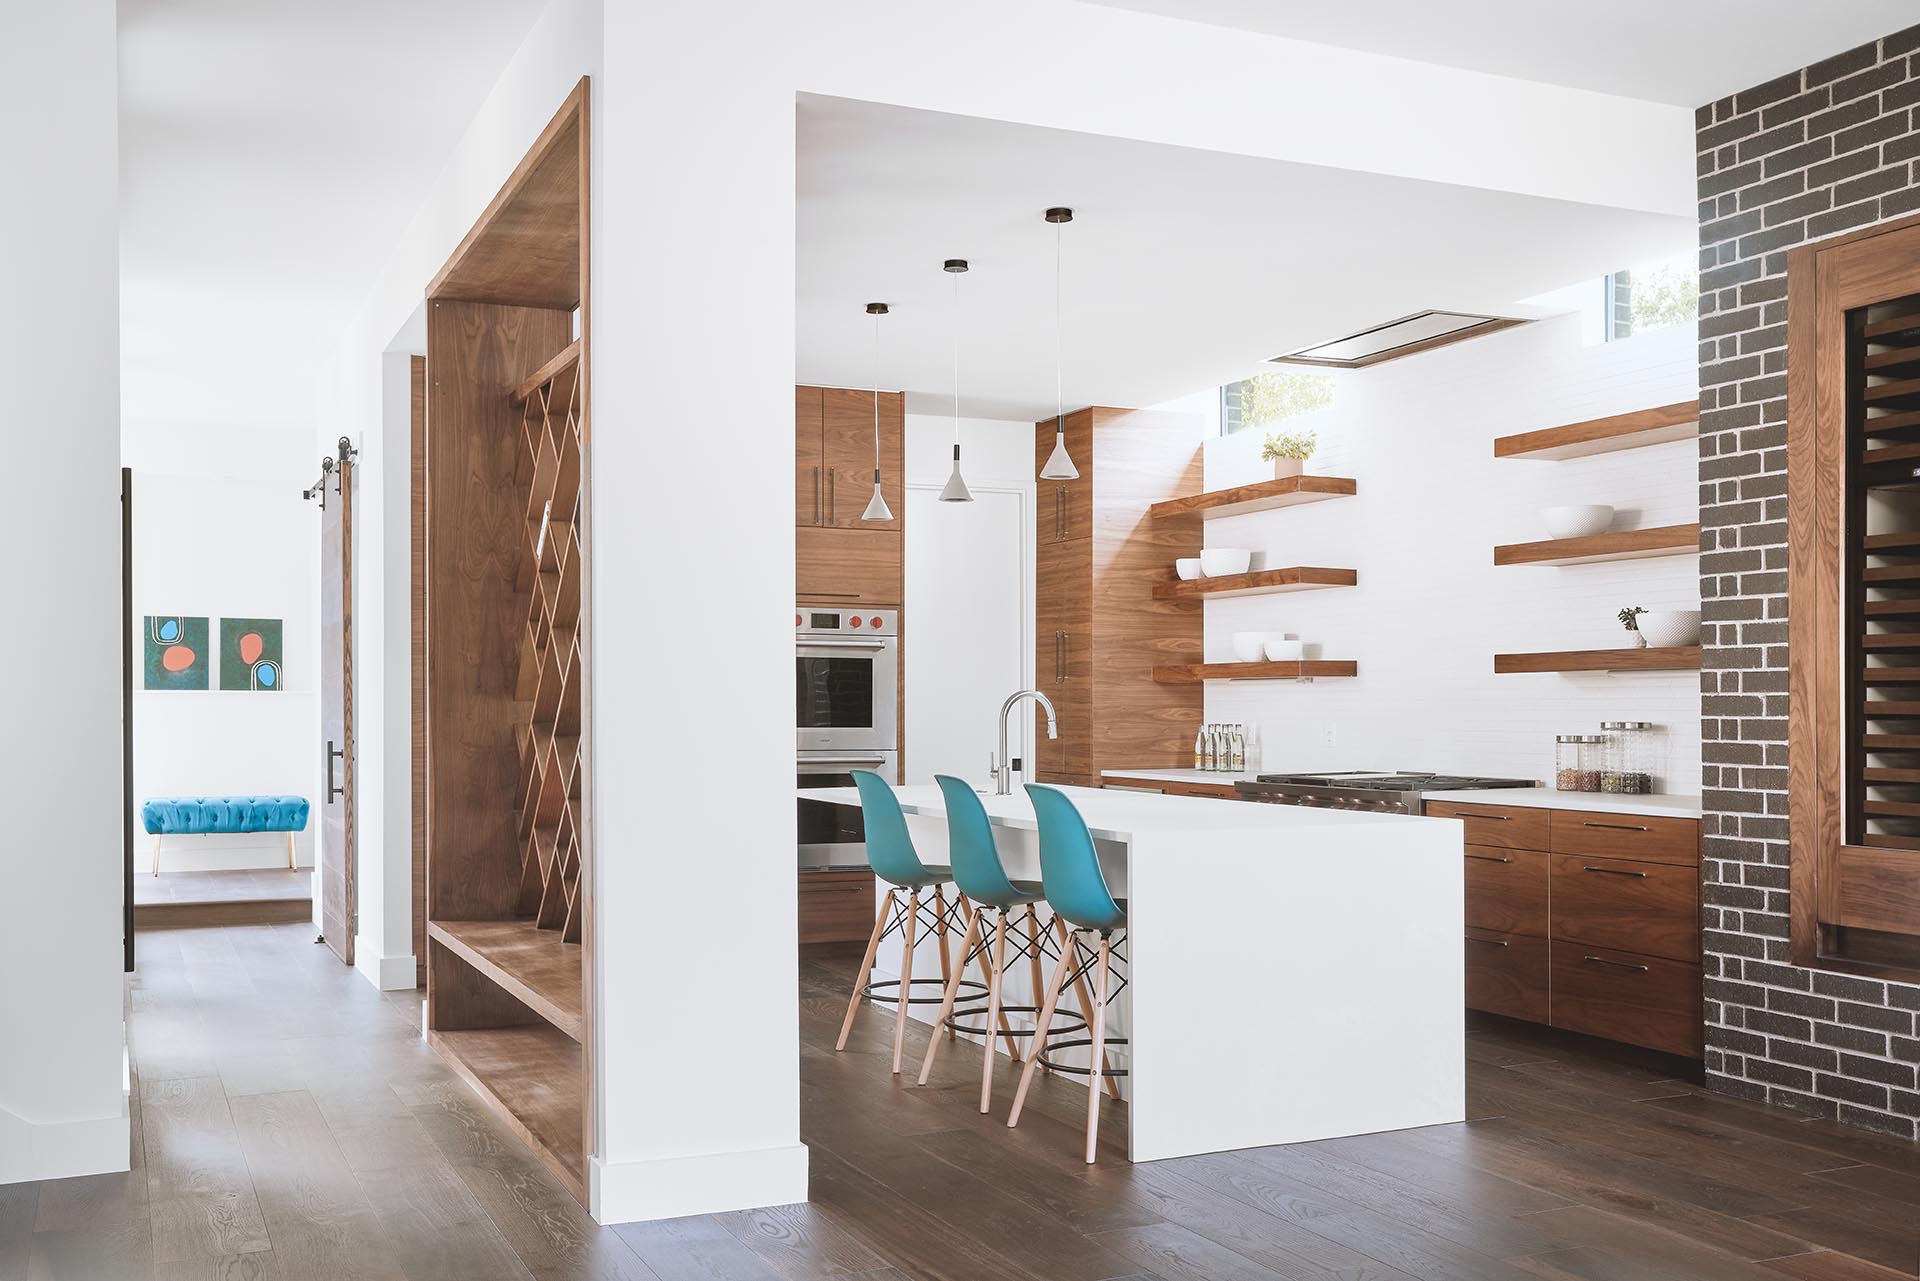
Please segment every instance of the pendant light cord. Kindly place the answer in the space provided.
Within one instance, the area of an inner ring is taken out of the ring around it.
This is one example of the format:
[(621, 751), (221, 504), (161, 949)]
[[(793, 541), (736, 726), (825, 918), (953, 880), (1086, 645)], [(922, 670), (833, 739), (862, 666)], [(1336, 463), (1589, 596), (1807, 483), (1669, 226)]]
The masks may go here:
[(1056, 322), (1055, 330), (1056, 346), (1056, 420), (1058, 433), (1064, 433), (1064, 409), (1062, 363), (1062, 294), (1061, 277), (1062, 231), (1064, 224), (1056, 222)]
[(953, 274), (953, 345), (952, 356), (954, 387), (954, 406), (955, 442), (956, 452), (960, 444), (960, 354), (959, 272)]
[(880, 466), (880, 414), (878, 398), (881, 365), (880, 346), (880, 316), (877, 312), (874, 316), (874, 351), (873, 410), (876, 483)]

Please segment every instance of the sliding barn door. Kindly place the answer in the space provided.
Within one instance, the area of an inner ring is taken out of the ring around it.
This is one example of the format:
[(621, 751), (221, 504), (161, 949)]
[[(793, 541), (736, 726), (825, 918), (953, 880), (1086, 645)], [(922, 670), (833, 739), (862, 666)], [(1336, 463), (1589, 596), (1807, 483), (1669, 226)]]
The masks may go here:
[(344, 963), (352, 965), (357, 913), (355, 875), (354, 757), (352, 733), (352, 501), (354, 465), (343, 440), (338, 465), (322, 481), (321, 589), (321, 734), (324, 745), (324, 791), (319, 809), (322, 852), (319, 860), (322, 938)]

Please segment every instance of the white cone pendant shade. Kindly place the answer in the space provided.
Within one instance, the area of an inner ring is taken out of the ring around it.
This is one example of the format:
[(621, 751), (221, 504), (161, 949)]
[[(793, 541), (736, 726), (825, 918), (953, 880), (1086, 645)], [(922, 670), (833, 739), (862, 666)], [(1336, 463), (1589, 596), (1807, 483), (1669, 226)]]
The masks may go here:
[(1061, 227), (1073, 217), (1072, 209), (1064, 207), (1052, 207), (1045, 212), (1046, 221), (1056, 227), (1056, 391), (1057, 426), (1055, 447), (1040, 471), (1040, 478), (1050, 480), (1075, 480), (1080, 475), (1068, 452), (1064, 435), (1064, 405), (1062, 387), (1061, 331), (1062, 327), (1061, 284)]
[(955, 444), (952, 471), (939, 496), (940, 501), (951, 502), (972, 502), (973, 498), (964, 480), (961, 470), (959, 444)]
[(944, 262), (942, 269), (953, 275), (953, 365), (954, 387), (954, 437), (952, 473), (938, 498), (942, 502), (972, 502), (973, 498), (962, 476), (960, 460), (960, 436), (961, 426), (960, 403), (959, 350), (960, 321), (959, 312), (959, 276), (969, 270), (969, 263), (963, 259), (949, 259)]
[(872, 497), (859, 518), (863, 522), (885, 522), (893, 520), (893, 515), (883, 496), (881, 486), (879, 401), (880, 361), (880, 317), (889, 313), (888, 304), (875, 302), (867, 304), (866, 312), (874, 317), (875, 345), (875, 367), (873, 389), (875, 460)]
[(1072, 461), (1067, 449), (1064, 434), (1064, 427), (1062, 424), (1057, 430), (1055, 446), (1039, 474), (1042, 479), (1053, 480), (1071, 480), (1078, 479), (1080, 474)]
[(875, 469), (873, 495), (861, 516), (861, 521), (876, 522), (890, 521), (894, 516), (882, 496), (879, 470)]

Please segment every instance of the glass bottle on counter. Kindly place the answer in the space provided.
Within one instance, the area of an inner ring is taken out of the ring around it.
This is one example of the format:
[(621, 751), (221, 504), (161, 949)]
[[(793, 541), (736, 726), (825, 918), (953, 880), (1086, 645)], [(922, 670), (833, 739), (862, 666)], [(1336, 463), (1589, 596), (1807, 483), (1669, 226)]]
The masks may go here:
[(1206, 727), (1204, 724), (1197, 730), (1194, 744), (1193, 767), (1196, 771), (1203, 771), (1207, 768), (1206, 757)]
[(1600, 727), (1607, 739), (1605, 764), (1602, 769), (1600, 790), (1610, 793), (1631, 794), (1646, 794), (1652, 791), (1653, 738), (1653, 723), (1641, 721), (1613, 721), (1602, 723)]
[(1246, 765), (1246, 747), (1244, 726), (1236, 723), (1233, 727), (1231, 758), (1229, 762), (1230, 771), (1237, 773), (1244, 772)]
[(1601, 734), (1556, 735), (1556, 789), (1565, 792), (1600, 792), (1607, 739)]

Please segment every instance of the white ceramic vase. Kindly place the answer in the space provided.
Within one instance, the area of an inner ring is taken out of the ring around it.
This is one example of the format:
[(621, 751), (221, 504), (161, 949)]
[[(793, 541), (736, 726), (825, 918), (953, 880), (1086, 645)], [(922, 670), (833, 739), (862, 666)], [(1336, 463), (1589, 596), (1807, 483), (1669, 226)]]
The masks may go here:
[(1274, 475), (1275, 479), (1283, 479), (1302, 475), (1305, 460), (1297, 458), (1278, 458), (1273, 461)]

